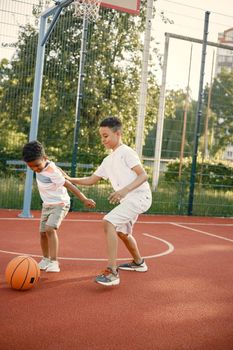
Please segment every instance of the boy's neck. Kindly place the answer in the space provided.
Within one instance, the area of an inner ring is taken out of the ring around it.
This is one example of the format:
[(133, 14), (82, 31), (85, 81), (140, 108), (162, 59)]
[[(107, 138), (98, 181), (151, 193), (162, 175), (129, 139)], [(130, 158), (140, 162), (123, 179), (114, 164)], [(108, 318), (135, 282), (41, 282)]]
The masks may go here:
[(122, 145), (123, 143), (120, 141), (113, 149), (112, 147), (112, 151), (114, 151)]

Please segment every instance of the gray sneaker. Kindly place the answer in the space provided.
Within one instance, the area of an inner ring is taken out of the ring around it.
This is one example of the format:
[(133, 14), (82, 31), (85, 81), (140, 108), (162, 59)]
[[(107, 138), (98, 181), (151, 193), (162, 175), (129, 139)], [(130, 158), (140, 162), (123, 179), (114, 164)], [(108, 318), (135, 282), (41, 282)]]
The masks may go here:
[(140, 264), (138, 264), (135, 262), (134, 261), (127, 263), (122, 264), (117, 267), (122, 270), (134, 271), (141, 272), (145, 272), (149, 269), (148, 268), (144, 260), (144, 258)]
[(120, 280), (118, 272), (114, 273), (111, 268), (108, 267), (101, 275), (99, 275), (95, 278), (95, 282), (106, 286), (118, 285), (120, 282)]

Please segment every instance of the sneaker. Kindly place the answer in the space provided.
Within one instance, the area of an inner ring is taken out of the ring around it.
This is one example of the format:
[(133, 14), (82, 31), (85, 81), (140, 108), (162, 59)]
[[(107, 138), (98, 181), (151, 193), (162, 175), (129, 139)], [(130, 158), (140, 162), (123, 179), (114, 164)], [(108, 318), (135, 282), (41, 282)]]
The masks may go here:
[(50, 262), (51, 262), (49, 258), (45, 257), (41, 258), (43, 259), (38, 263), (38, 265), (41, 271), (42, 270), (46, 270)]
[(145, 272), (149, 269), (148, 268), (144, 260), (144, 258), (140, 264), (138, 264), (135, 262), (134, 261), (127, 263), (119, 265), (118, 268), (122, 270), (134, 271), (141, 272)]
[(101, 275), (99, 275), (95, 278), (95, 282), (96, 282), (103, 285), (107, 286), (118, 285), (120, 282), (120, 280), (118, 272), (114, 273), (111, 268), (108, 267)]
[(50, 260), (50, 262), (48, 266), (47, 267), (46, 272), (60, 272), (60, 269), (58, 261), (52, 260), (54, 261)]

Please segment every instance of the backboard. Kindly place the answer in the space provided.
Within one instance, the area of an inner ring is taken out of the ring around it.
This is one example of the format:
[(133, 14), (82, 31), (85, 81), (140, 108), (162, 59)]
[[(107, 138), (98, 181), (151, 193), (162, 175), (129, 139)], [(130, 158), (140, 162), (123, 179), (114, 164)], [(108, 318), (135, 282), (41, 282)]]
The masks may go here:
[(100, 6), (106, 7), (118, 10), (118, 11), (127, 12), (129, 13), (138, 15), (140, 11), (140, 0), (103, 0), (105, 1), (101, 1)]

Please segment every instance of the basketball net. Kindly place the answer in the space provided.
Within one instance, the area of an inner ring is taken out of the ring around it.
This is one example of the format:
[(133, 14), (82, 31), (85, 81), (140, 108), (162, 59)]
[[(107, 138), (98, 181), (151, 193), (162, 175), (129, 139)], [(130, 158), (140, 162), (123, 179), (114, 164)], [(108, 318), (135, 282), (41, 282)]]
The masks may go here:
[(84, 18), (84, 17), (92, 21), (94, 21), (98, 19), (99, 14), (100, 0), (74, 0), (74, 16), (80, 17)]

